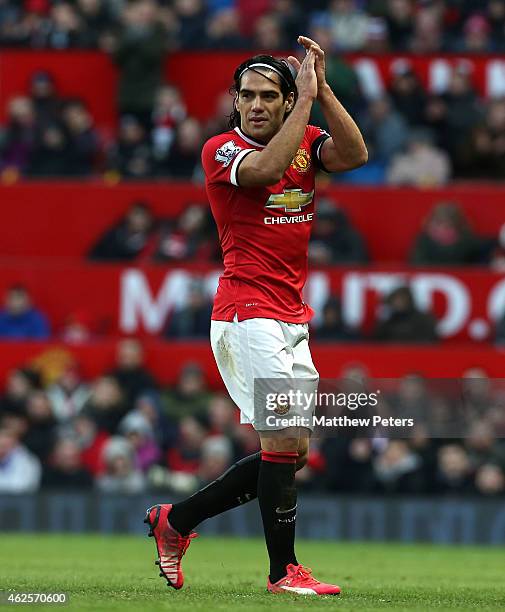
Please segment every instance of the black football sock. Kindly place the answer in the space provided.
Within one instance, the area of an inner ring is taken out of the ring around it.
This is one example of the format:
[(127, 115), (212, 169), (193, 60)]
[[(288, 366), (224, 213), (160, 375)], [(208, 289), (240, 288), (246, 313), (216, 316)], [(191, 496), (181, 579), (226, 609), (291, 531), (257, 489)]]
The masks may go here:
[(293, 452), (270, 452), (262, 451), (262, 457), (258, 481), (258, 498), (263, 522), (266, 544), (270, 560), (270, 580), (273, 584), (286, 575), (286, 565), (291, 564), (298, 565), (294, 549), (296, 514), (296, 503), (297, 495), (295, 483), (296, 461), (299, 453)]
[(179, 503), (174, 504), (169, 516), (170, 524), (182, 535), (186, 535), (195, 527), (204, 520), (222, 513), (257, 498), (258, 477), (261, 460), (261, 455), (259, 451), (237, 462), (218, 478), (190, 497)]

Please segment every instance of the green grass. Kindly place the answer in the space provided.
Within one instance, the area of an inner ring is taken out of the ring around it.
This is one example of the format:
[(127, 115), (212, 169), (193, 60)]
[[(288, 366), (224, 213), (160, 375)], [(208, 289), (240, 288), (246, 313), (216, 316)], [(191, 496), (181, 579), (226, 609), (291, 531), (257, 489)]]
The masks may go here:
[(153, 540), (127, 536), (71, 535), (2, 535), (0, 539), (0, 588), (34, 592), (69, 592), (70, 604), (62, 609), (105, 610), (173, 610), (177, 612), (255, 611), (356, 610), (394, 609), (399, 610), (505, 610), (505, 555), (503, 549), (491, 548), (299, 541), (298, 558), (312, 568), (319, 579), (336, 581), (344, 590), (340, 597), (315, 598), (266, 594), (266, 557), (263, 541), (201, 537), (193, 543), (185, 559), (186, 587), (177, 592), (165, 586), (154, 565), (155, 549)]

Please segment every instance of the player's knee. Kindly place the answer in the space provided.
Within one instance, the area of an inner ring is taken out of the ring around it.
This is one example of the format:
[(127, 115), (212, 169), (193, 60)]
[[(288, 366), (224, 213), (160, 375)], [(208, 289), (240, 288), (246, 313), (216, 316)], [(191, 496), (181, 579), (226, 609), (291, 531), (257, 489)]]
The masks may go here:
[(270, 437), (265, 437), (261, 439), (261, 446), (262, 450), (272, 452), (298, 452), (299, 441), (298, 438), (292, 438), (281, 435), (273, 435)]

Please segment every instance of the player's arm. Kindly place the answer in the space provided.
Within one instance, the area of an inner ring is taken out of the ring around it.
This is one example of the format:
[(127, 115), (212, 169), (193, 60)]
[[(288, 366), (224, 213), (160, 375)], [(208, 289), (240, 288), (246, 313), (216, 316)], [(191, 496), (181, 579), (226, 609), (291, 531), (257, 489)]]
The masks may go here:
[(279, 182), (293, 159), (303, 138), (308, 123), (313, 102), (317, 94), (317, 82), (314, 68), (315, 62), (315, 53), (311, 50), (306, 56), (297, 75), (298, 100), (290, 114), (279, 131), (262, 151), (255, 151), (245, 156), (241, 162), (237, 174), (238, 184), (243, 187), (249, 187), (273, 185)]
[(325, 72), (324, 52), (314, 40), (301, 36), (297, 40), (307, 49), (313, 49), (315, 54), (315, 68), (318, 84), (318, 93), (317, 97), (328, 125), (331, 137), (326, 140), (321, 147), (320, 158), (325, 169), (331, 172), (350, 170), (364, 165), (368, 160), (368, 153), (365, 143), (358, 127), (352, 118), (335, 96), (326, 81)]

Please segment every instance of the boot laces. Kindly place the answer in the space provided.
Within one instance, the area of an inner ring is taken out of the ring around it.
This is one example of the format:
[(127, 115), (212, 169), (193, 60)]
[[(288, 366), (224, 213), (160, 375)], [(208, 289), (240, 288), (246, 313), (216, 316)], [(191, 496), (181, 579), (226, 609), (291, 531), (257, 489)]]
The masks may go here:
[(319, 584), (319, 581), (312, 576), (312, 569), (305, 567), (301, 565), (295, 566), (290, 564), (287, 569), (289, 574), (295, 578), (301, 579), (304, 583), (308, 585), (312, 585)]

